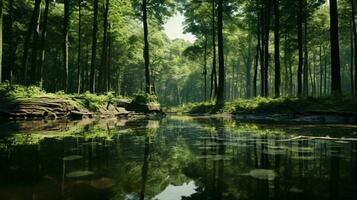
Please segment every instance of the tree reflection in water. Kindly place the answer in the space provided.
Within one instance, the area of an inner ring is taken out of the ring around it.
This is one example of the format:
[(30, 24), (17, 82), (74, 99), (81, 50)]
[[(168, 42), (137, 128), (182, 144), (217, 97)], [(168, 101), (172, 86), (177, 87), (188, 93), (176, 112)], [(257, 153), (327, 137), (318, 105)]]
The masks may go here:
[[(77, 124), (57, 131), (41, 130), (21, 131), (18, 127), (12, 133), (8, 131), (0, 140), (0, 199), (67, 199), (79, 200), (86, 199), (119, 199), (169, 199), (241, 199), (263, 199), (286, 200), (293, 199), (357, 199), (357, 142), (350, 139), (357, 126), (329, 125), (291, 125), (247, 124), (227, 119), (209, 118), (169, 117), (161, 120), (108, 121)], [(296, 139), (295, 135), (305, 135), (306, 137)], [(344, 136), (343, 140), (331, 139)], [(322, 138), (330, 134), (330, 138)]]

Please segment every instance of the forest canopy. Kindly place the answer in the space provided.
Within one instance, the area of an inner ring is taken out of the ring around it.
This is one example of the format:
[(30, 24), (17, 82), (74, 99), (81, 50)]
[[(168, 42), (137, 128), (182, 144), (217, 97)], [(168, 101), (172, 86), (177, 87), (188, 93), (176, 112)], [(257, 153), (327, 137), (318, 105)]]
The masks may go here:
[[(300, 97), (353, 96), (357, 94), (357, 37), (355, 19), (355, 0), (254, 0), (248, 1), (236, 0), (55, 0), (5, 0), (0, 3), (0, 54), (0, 81), (10, 84), (36, 85), (49, 92), (85, 93), (86, 91), (102, 94), (109, 92), (124, 96), (131, 96), (141, 91), (156, 94), (163, 105), (169, 106), (215, 99), (220, 103), (238, 98), (269, 97)], [(163, 26), (167, 20), (179, 12), (185, 17), (184, 32), (193, 34), (197, 39), (193, 42), (177, 39), (171, 40), (165, 33)]]

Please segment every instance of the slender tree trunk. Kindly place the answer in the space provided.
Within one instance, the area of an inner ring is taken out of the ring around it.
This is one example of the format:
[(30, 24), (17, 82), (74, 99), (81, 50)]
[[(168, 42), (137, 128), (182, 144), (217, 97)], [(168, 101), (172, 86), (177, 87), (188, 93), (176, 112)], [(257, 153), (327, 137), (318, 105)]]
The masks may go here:
[(204, 67), (203, 71), (204, 81), (204, 101), (207, 101), (207, 56), (208, 40), (207, 35), (205, 35), (205, 39), (204, 54)]
[(274, 38), (274, 46), (275, 53), (274, 51), (275, 59), (275, 97), (280, 97), (280, 90), (281, 80), (280, 57), (280, 32), (279, 34), (280, 28), (280, 17), (279, 4), (279, 0), (273, 0), (274, 2), (275, 23)]
[(3, 46), (3, 0), (0, 0), (0, 84), (2, 81), (2, 71), (3, 73), (2, 66), (2, 62)]
[(253, 96), (256, 97), (257, 97), (257, 84), (258, 68), (259, 58), (261, 42), (260, 33), (260, 22), (261, 20), (259, 8), (260, 7), (258, 1), (257, 2), (257, 42), (256, 51), (255, 60), (254, 69), (253, 86)]
[(93, 23), (92, 42), (92, 50), (91, 61), (90, 80), (90, 91), (91, 93), (95, 93), (95, 80), (96, 62), (96, 58), (97, 50), (96, 52), (97, 46), (97, 40), (98, 22), (98, 0), (94, 0), (94, 4), (93, 13), (94, 11)]
[(247, 36), (249, 37), (248, 40), (249, 40), (248, 43), (247, 55), (246, 62), (246, 98), (251, 98), (251, 93), (252, 89), (251, 84), (251, 73), (252, 57), (251, 53), (252, 45), (252, 40), (251, 36)]
[(211, 83), (211, 95), (210, 93), (211, 98), (213, 98), (217, 96), (217, 92), (218, 88), (217, 81), (216, 58), (216, 24), (215, 19), (216, 15), (215, 12), (216, 8), (215, 1), (217, 0), (212, 0), (212, 36), (213, 60), (212, 64)]
[(331, 51), (331, 93), (333, 96), (337, 96), (341, 95), (341, 86), (340, 65), (339, 44), (338, 21), (338, 17), (337, 0), (330, 0), (330, 29)]
[(225, 80), (224, 57), (223, 38), (223, 0), (218, 0), (218, 27), (217, 25), (218, 31), (218, 50), (219, 66), (218, 73), (219, 77), (218, 82), (218, 87), (216, 103), (218, 107), (222, 107), (224, 104), (224, 96)]
[(107, 91), (111, 91), (111, 77), (112, 55), (113, 50), (112, 43), (111, 25), (109, 22), (109, 25), (108, 30), (109, 28), (108, 37), (108, 55), (107, 62), (106, 77), (106, 85)]
[(82, 43), (81, 30), (82, 19), (81, 12), (81, 0), (78, 0), (78, 42), (77, 59), (77, 93), (79, 94), (81, 91), (81, 81), (82, 83), (81, 76), (81, 47)]
[(46, 50), (45, 49), (47, 34), (47, 25), (49, 8), (50, 0), (45, 0), (45, 7), (43, 24), (42, 29), (41, 41), (40, 45), (41, 57), (40, 56), (38, 67), (39, 65), (38, 76), (37, 80), (40, 81), (40, 86), (42, 89), (43, 85), (43, 72), (45, 57)]
[(260, 63), (260, 67), (261, 85), (261, 89), (260, 96), (264, 96), (265, 92), (265, 47), (264, 49), (266, 40), (265, 37), (265, 28), (264, 24), (266, 23), (265, 12), (264, 3), (262, 0), (260, 15), (261, 13), (261, 22), (260, 26), (261, 32), (260, 30), (261, 36), (261, 40)]
[(320, 44), (319, 51), (319, 56), (320, 72), (320, 88), (319, 88), (320, 90), (319, 95), (320, 97), (323, 96), (323, 71), (322, 56), (322, 44)]
[(150, 62), (149, 51), (148, 32), (148, 28), (147, 9), (147, 0), (143, 0), (142, 3), (143, 20), (144, 36), (144, 55), (145, 69), (146, 87), (146, 93), (151, 93), (152, 91), (151, 81), (150, 78), (151, 78), (150, 71)]
[(287, 33), (284, 37), (284, 63), (285, 73), (284, 82), (285, 82), (284, 84), (285, 96), (289, 96), (290, 95), (289, 93), (288, 84), (289, 80), (288, 71), (288, 48), (287, 37), (288, 39)]
[[(39, 8), (38, 11), (36, 13), (36, 17), (34, 25), (33, 34), (32, 49), (31, 56), (30, 79), (30, 84), (36, 84), (37, 80), (36, 81), (37, 73), (37, 66), (38, 48), (39, 31), (40, 23), (40, 17), (41, 13)], [(38, 0), (40, 1), (39, 3), (41, 6), (41, 1), (43, 0)]]
[(350, 44), (351, 53), (350, 56), (351, 60), (350, 61), (350, 66), (349, 70), (350, 70), (351, 88), (351, 93), (353, 97), (354, 94), (354, 90), (355, 92), (354, 85), (354, 77), (353, 73), (354, 59), (354, 43), (353, 38), (354, 40), (353, 31), (353, 27), (351, 27), (351, 31)]
[(328, 89), (327, 82), (327, 59), (326, 50), (324, 47), (324, 94), (326, 97)]
[(352, 21), (353, 33), (354, 49), (354, 60), (355, 76), (355, 80), (354, 78), (355, 86), (354, 85), (355, 92), (355, 96), (357, 96), (357, 35), (355, 19), (355, 4), (354, 0), (351, 0), (352, 14)]
[(271, 9), (271, 1), (273, 0), (268, 0), (267, 4), (266, 13), (265, 33), (265, 52), (264, 50), (265, 56), (265, 64), (264, 71), (265, 69), (264, 76), (265, 76), (264, 79), (265, 84), (264, 96), (267, 97), (269, 96), (269, 75), (269, 47), (270, 25), (270, 21), (271, 15), (270, 17)]
[(260, 16), (258, 13), (257, 30), (257, 43), (255, 59), (254, 69), (253, 86), (253, 93), (254, 97), (257, 97), (257, 84), (258, 68), (259, 58), (261, 41), (260, 40)]
[(69, 29), (70, 11), (70, 6), (71, 0), (64, 0), (64, 12), (63, 31), (63, 72), (63, 87), (64, 91), (68, 91), (68, 81), (69, 65), (68, 46), (68, 35)]
[(106, 74), (107, 66), (108, 43), (108, 22), (109, 4), (109, 0), (105, 0), (106, 4), (104, 13), (103, 36), (102, 50), (101, 57), (100, 76), (99, 81), (99, 91), (104, 92), (108, 92), (107, 83), (107, 78)]
[[(306, 10), (305, 8), (304, 25), (304, 59), (303, 76), (303, 94), (304, 96), (308, 96), (309, 94), (309, 76), (308, 78), (309, 71), (309, 67), (308, 50), (308, 35), (307, 28), (308, 30), (307, 21), (307, 15)], [(305, 2), (306, 4), (306, 1)]]
[[(6, 80), (10, 82), (10, 85), (13, 81), (13, 72), (15, 64), (15, 57), (17, 45), (17, 41), (15, 45), (15, 38), (13, 34), (13, 26), (14, 22), (13, 17), (14, 19), (13, 12), (14, 8), (13, 4), (14, 0), (9, 0), (8, 8), (9, 6), (8, 15), (8, 20), (7, 27), (5, 23), (4, 25), (5, 25), (4, 29), (8, 31), (7, 32), (5, 36), (7, 36), (9, 43), (8, 52), (9, 52), (7, 60), (3, 60), (8, 62), (4, 63), (5, 64), (0, 64), (2, 66), (7, 66), (6, 68), (4, 67), (3, 77), (1, 78), (0, 78), (2, 81)], [(1, 72), (1, 68), (0, 66), (0, 70)], [(1, 73), (0, 71), (0, 75), (1, 77)], [(1, 57), (0, 60), (2, 59)]]
[(302, 26), (303, 4), (303, 0), (298, 0), (297, 26), (298, 32), (298, 54), (299, 54), (298, 59), (298, 70), (297, 74), (298, 84), (298, 96), (302, 96), (303, 92), (302, 84), (302, 80), (303, 62), (303, 41), (302, 35), (303, 37), (302, 30)]
[(24, 45), (24, 49), (22, 61), (22, 64), (24, 72), (23, 79), (22, 81), (27, 85), (28, 83), (28, 70), (27, 66), (29, 47), (32, 35), (34, 33), (34, 29), (36, 28), (37, 19), (40, 11), (40, 8), (41, 0), (35, 0), (35, 3), (34, 8), (32, 14), (31, 21), (28, 28), (26, 36)]

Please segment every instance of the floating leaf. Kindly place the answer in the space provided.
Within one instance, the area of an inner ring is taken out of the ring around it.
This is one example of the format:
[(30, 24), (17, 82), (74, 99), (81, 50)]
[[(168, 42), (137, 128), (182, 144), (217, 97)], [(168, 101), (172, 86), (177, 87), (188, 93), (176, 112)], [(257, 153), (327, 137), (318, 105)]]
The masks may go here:
[(66, 173), (66, 177), (71, 178), (76, 178), (90, 176), (94, 174), (94, 172), (90, 171), (73, 171), (75, 172), (71, 172), (67, 174)]
[(270, 181), (274, 180), (277, 176), (277, 175), (274, 170), (262, 169), (255, 169), (249, 172), (249, 176), (250, 176), (256, 179), (263, 180), (270, 180)]
[(97, 189), (105, 189), (110, 188), (115, 185), (115, 184), (114, 180), (109, 178), (103, 177), (101, 178), (96, 180), (92, 180), (90, 184), (93, 187)]
[(70, 155), (72, 156), (67, 156), (62, 158), (63, 161), (69, 161), (78, 160), (83, 158), (83, 156), (77, 155)]

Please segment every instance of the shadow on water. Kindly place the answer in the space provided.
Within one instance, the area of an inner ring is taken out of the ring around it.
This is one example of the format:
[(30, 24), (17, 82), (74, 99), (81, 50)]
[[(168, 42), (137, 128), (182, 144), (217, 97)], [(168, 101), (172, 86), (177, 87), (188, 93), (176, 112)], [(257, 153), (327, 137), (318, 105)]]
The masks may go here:
[(297, 199), (357, 199), (357, 142), (355, 135), (357, 127), (352, 125), (252, 124), (242, 123), (228, 119), (217, 118), (183, 117), (171, 116), (160, 120), (113, 120), (66, 122), (25, 122), (0, 125), (8, 130), (0, 136), (0, 199), (69, 199), (78, 200), (87, 199), (92, 200), (119, 199), (158, 199), (162, 200), (189, 199), (233, 199), (272, 199), (276, 200)]

